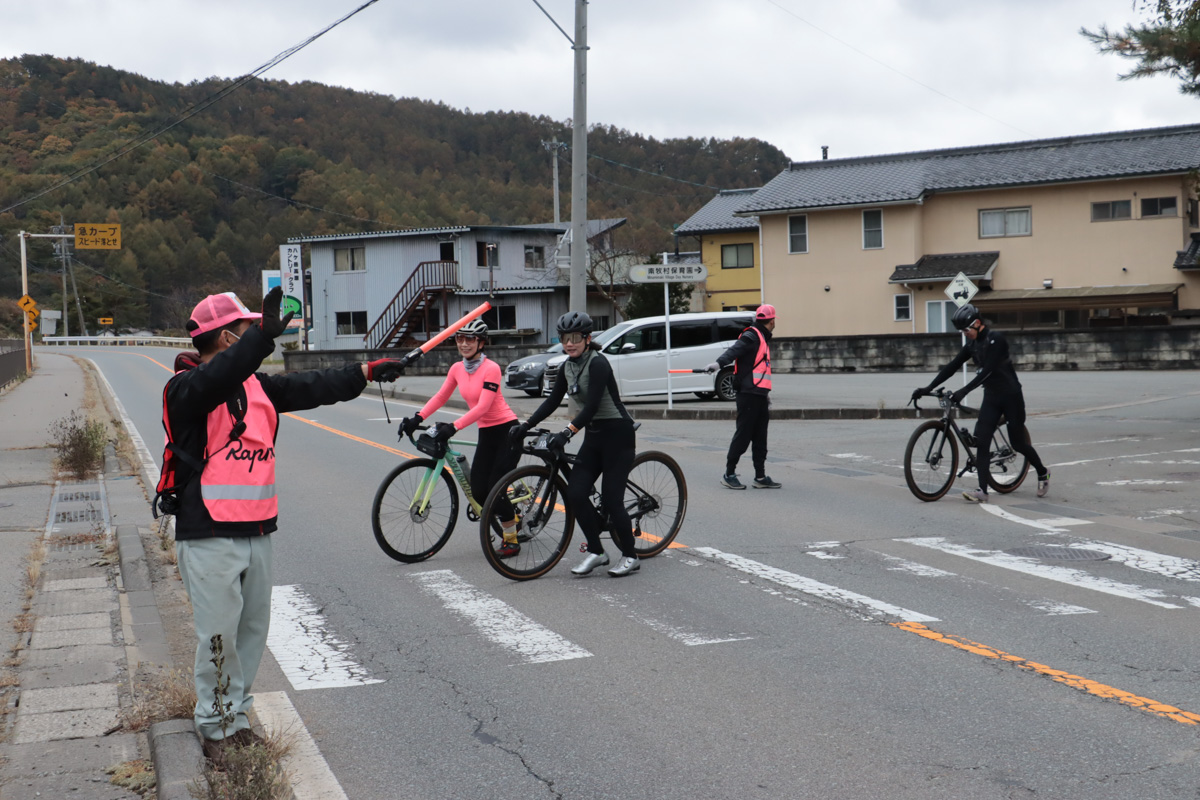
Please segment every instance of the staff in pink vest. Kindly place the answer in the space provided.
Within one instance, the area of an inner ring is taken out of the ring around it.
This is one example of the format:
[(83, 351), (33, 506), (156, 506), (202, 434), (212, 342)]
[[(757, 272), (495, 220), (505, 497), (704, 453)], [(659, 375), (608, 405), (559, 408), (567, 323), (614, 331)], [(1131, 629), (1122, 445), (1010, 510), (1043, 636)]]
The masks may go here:
[(737, 463), (750, 446), (755, 477), (751, 484), (756, 488), (779, 488), (781, 484), (766, 475), (767, 435), (769, 420), (769, 395), (772, 385), (771, 365), (769, 344), (776, 322), (775, 306), (765, 304), (758, 307), (754, 325), (746, 329), (730, 348), (707, 367), (709, 372), (716, 372), (733, 362), (737, 415), (736, 429), (728, 451), (726, 471), (719, 482), (728, 488), (739, 490), (746, 488), (737, 475)]

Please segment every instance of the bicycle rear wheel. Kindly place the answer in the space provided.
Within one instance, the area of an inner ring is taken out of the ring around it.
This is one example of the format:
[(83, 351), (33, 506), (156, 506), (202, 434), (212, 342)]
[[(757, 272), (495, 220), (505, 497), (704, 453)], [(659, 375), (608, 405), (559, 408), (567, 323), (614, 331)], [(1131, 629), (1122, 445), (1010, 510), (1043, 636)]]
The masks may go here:
[[(518, 467), (501, 478), (489, 493), (482, 506), (480, 525), (481, 545), (488, 563), (501, 575), (512, 580), (529, 580), (542, 576), (556, 565), (566, 552), (573, 532), (574, 516), (566, 501), (566, 484), (562, 477), (545, 464)], [(497, 552), (503, 539), (490, 522), (496, 515), (495, 509), (501, 496), (506, 496), (516, 510), (519, 521), (518, 539), (521, 549), (516, 555), (501, 559)]]
[(684, 475), (677, 462), (667, 454), (656, 451), (647, 451), (636, 455), (627, 483), (624, 501), (632, 523), (635, 550), (640, 558), (648, 558), (657, 555), (669, 546), (679, 532), (687, 508), (687, 490)]
[(421, 458), (407, 461), (396, 467), (379, 485), (372, 507), (372, 524), (376, 540), (383, 551), (393, 559), (407, 563), (423, 561), (438, 552), (450, 538), (458, 516), (458, 493), (449, 474), (443, 471), (433, 472), (438, 462), (431, 459)]
[(1011, 446), (1002, 430), (997, 429), (993, 437), (989, 463), (989, 485), (998, 492), (1007, 494), (1018, 488), (1026, 478), (1029, 468), (1027, 457), (1015, 451)]
[(936, 501), (946, 494), (956, 477), (959, 458), (957, 442), (950, 430), (950, 426), (941, 420), (930, 420), (921, 424), (910, 437), (905, 451), (904, 464), (905, 479), (910, 490), (917, 498), (927, 502)]

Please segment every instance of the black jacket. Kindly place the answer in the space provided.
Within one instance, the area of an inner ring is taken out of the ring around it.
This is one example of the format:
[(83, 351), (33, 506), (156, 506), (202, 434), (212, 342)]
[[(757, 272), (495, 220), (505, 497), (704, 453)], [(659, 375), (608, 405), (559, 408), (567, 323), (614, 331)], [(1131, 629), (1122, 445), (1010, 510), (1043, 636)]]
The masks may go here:
[(984, 328), (973, 341), (969, 339), (957, 356), (939, 372), (928, 388), (935, 388), (950, 377), (969, 360), (973, 360), (977, 367), (975, 376), (961, 391), (963, 396), (982, 384), (986, 396), (1006, 397), (1021, 394), (1022, 388), (1011, 359), (1008, 342), (1003, 333)]
[[(207, 439), (207, 419), (210, 412), (232, 398), (245, 397), (244, 382), (255, 374), (277, 413), (303, 410), (356, 398), (367, 385), (360, 364), (297, 373), (275, 374), (256, 373), (262, 362), (274, 349), (274, 343), (256, 325), (249, 328), (239, 341), (207, 362), (197, 364), (171, 378), (166, 388), (165, 401), (174, 443), (198, 461), (203, 460)], [(180, 508), (176, 516), (176, 540), (183, 540), (222, 536), (238, 537), (267, 534), (277, 530), (276, 518), (258, 522), (236, 523), (218, 523), (213, 520), (201, 498), (199, 476), (177, 458), (177, 485), (182, 487), (179, 492)], [(177, 359), (176, 367), (194, 365), (195, 360)]]
[(763, 324), (756, 322), (752, 327), (745, 330), (732, 346), (715, 360), (722, 368), (736, 362), (735, 367), (734, 385), (737, 391), (755, 394), (768, 395), (770, 390), (754, 385), (752, 375), (757, 358), (760, 335), (769, 346), (772, 334)]

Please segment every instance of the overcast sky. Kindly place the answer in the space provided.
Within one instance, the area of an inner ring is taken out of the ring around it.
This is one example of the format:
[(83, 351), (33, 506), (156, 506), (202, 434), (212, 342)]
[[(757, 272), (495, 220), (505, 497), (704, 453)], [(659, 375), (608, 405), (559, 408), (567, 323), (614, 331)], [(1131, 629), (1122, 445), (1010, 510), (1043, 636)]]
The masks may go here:
[[(1169, 77), (1117, 82), (1129, 65), (1113, 56), (1100, 56), (1078, 33), (1079, 27), (1118, 26), (1138, 18), (1130, 0), (841, 0), (595, 0), (588, 5), (588, 121), (656, 137), (757, 137), (778, 146), (793, 160), (818, 159), (823, 144), (835, 158), (1200, 122), (1200, 100), (1184, 97)], [(515, 110), (565, 121), (572, 116), (573, 56), (570, 45), (532, 0), (380, 0), (263, 76), (290, 81), (309, 80), (400, 97), (417, 97), (475, 111)], [(245, 74), (359, 6), (364, 0), (65, 0), (52, 4), (1, 0), (0, 56), (33, 53), (77, 57), (162, 80), (180, 82)], [(574, 36), (574, 0), (539, 0), (569, 35)]]

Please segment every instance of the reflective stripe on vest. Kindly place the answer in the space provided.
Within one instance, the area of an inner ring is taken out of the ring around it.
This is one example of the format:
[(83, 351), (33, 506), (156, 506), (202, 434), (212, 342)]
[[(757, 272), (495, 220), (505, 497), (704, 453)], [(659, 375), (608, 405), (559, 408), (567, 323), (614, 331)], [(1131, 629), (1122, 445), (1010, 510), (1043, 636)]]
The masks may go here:
[(255, 376), (251, 376), (243, 385), (246, 394), (247, 410), (244, 418), (245, 430), (238, 439), (229, 440), (235, 421), (226, 404), (222, 403), (208, 415), (206, 462), (201, 478), (201, 494), (205, 505), (215, 522), (255, 522), (268, 520), (277, 516), (278, 508), (275, 486), (275, 462), (274, 443), (278, 420), (277, 413)]

